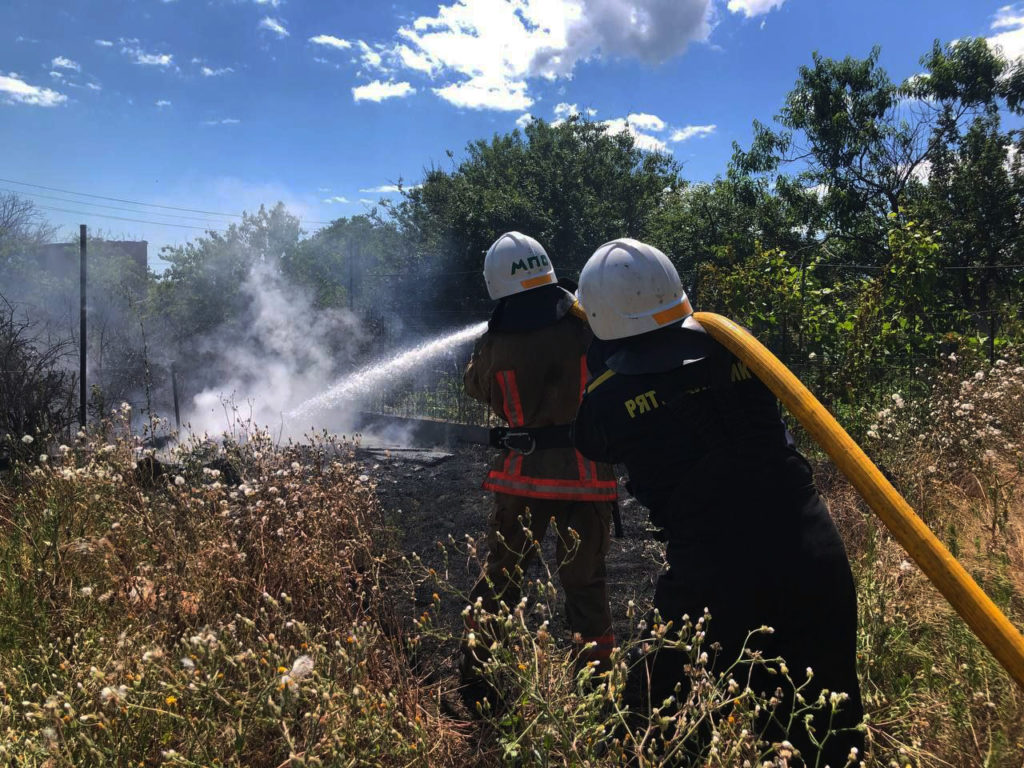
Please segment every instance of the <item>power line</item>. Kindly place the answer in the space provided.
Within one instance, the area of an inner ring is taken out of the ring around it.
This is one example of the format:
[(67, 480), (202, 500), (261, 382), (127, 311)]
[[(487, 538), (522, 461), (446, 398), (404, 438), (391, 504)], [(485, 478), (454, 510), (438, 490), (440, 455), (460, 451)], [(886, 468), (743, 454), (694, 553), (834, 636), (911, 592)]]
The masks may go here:
[[(166, 217), (184, 219), (207, 222), (213, 224), (223, 225), (225, 222), (193, 216), (188, 216), (177, 214), (165, 214), (153, 212), (142, 211), (135, 209), (77, 200), (55, 196), (31, 192), (29, 193), (22, 193), (34, 198), (42, 198), (80, 205), (86, 205), (139, 214), (145, 214), (149, 213)], [(10, 192), (16, 194), (20, 194), (14, 190), (7, 188), (0, 188), (0, 191)]]
[[(136, 201), (128, 199), (104, 196), (35, 184), (15, 180), (0, 178), (0, 182), (41, 189), (84, 197), (131, 204), (139, 206), (150, 207), (193, 213), (199, 213), (209, 215), (234, 218), (243, 218), (242, 214), (215, 212), (199, 209), (195, 209)], [(298, 220), (313, 224), (332, 224), (328, 221), (301, 219)]]
[(131, 222), (190, 229), (196, 230), (223, 233), (227, 230), (219, 230), (191, 225), (180, 224), (165, 222), (158, 222), (118, 216), (107, 214), (92, 212), (74, 210), (42, 205), (38, 205), (39, 208), (85, 216), (99, 217)]

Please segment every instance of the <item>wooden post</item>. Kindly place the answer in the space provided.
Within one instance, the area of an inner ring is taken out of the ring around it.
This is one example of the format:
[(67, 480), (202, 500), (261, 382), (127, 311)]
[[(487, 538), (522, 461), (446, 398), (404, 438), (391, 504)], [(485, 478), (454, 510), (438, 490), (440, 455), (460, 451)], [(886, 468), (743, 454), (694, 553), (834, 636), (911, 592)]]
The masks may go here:
[(87, 227), (83, 223), (80, 227), (80, 394), (79, 417), (80, 426), (84, 429), (87, 423), (87, 296), (86, 292), (87, 280)]
[(995, 310), (990, 310), (989, 321), (989, 353), (990, 365), (994, 366), (996, 357), (995, 350), (995, 345), (996, 335), (998, 327), (997, 316)]
[(180, 421), (179, 398), (179, 393), (176, 372), (176, 366), (172, 362), (171, 369), (171, 377), (173, 402), (176, 426), (176, 430), (180, 432)]

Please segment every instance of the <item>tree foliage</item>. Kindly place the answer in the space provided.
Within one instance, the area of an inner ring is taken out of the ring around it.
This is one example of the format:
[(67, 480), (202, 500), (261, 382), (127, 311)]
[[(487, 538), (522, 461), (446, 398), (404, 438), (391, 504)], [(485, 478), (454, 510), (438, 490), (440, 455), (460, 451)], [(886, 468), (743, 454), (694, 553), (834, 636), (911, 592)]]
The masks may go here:
[(479, 305), (487, 299), (481, 275), (484, 252), (502, 231), (518, 230), (535, 236), (548, 251), (559, 274), (573, 277), (597, 245), (620, 236), (643, 237), (665, 193), (679, 185), (679, 167), (669, 156), (641, 151), (627, 133), (609, 134), (603, 125), (575, 118), (557, 125), (534, 119), (521, 131), (470, 143), (466, 159), (448, 171), (437, 167), (426, 170), (422, 186), (408, 190), (402, 201), (387, 210), (410, 244), (419, 274), (433, 281), (432, 300), (442, 303), (471, 301)]

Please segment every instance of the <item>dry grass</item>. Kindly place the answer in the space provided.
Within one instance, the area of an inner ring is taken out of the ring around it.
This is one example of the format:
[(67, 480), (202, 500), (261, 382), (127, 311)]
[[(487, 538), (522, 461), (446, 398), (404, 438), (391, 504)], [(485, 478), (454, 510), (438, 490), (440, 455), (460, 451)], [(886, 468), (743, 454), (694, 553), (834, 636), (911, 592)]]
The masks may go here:
[[(221, 445), (193, 442), (172, 459), (181, 465), (155, 480), (134, 470), (142, 451), (120, 415), (100, 432), (15, 469), (0, 487), (0, 759), (15, 766), (187, 765), (196, 766), (372, 765), (399, 766), (527, 765), (658, 766), (670, 759), (684, 766), (791, 765), (786, 746), (761, 738), (761, 713), (775, 704), (754, 696), (743, 684), (750, 663), (780, 665), (781, 661), (743, 660), (722, 678), (706, 673), (700, 636), (687, 627), (682, 635), (640, 622), (647, 605), (626, 607), (637, 632), (615, 655), (611, 673), (599, 680), (573, 666), (567, 649), (546, 630), (554, 592), (550, 572), (526, 585), (527, 602), (507, 607), (489, 623), (501, 632), (478, 637), (490, 656), (485, 675), (505, 692), (504, 706), (471, 719), (454, 717), (454, 681), (437, 674), (458, 644), (450, 617), (438, 616), (447, 579), (396, 550), (394, 532), (384, 528), (371, 477), (361, 474), (348, 448), (320, 435), (303, 446), (274, 446), (266, 435), (245, 432)], [(1024, 744), (1024, 697), (830, 464), (819, 461), (816, 474), (852, 557), (860, 599), (859, 661), (869, 721), (869, 764), (916, 768), (948, 766), (1020, 767)], [(1019, 627), (1024, 620), (1024, 368), (1011, 361), (976, 374), (959, 360), (931, 380), (931, 397), (913, 402), (899, 396), (872, 418), (866, 446), (925, 519)], [(689, 646), (691, 686), (684, 705), (642, 714), (623, 699), (627, 680), (642, 670), (631, 650), (681, 644)], [(471, 540), (449, 556), (474, 559)], [(237, 485), (225, 474), (227, 461), (240, 475)]]
[[(321, 439), (302, 449), (274, 448), (264, 435), (220, 449), (196, 443), (178, 455), (182, 467), (151, 483), (134, 472), (136, 445), (128, 433), (110, 428), (105, 438), (85, 438), (36, 467), (19, 466), (10, 483), (0, 488), (0, 608), (3, 624), (0, 634), (0, 752), (8, 765), (361, 765), (458, 764), (468, 759), (462, 729), (439, 713), (437, 688), (421, 681), (408, 661), (414, 643), (381, 607), (386, 593), (407, 588), (410, 577), (387, 547), (372, 489), (342, 446)], [(230, 487), (216, 469), (201, 467), (209, 458), (230, 459), (244, 482)]]
[[(875, 759), (881, 764), (921, 766), (1020, 766), (1024, 747), (1024, 695), (863, 503), (854, 490), (827, 461), (819, 463), (818, 480), (848, 546), (858, 583), (861, 621), (860, 634), (861, 671)], [(1024, 443), (1024, 368), (1012, 357), (988, 369), (953, 357), (928, 382), (932, 394), (922, 401), (906, 402), (897, 393), (890, 406), (875, 414), (865, 445), (915, 509), (1018, 628), (1024, 626), (1024, 490), (1020, 448)]]

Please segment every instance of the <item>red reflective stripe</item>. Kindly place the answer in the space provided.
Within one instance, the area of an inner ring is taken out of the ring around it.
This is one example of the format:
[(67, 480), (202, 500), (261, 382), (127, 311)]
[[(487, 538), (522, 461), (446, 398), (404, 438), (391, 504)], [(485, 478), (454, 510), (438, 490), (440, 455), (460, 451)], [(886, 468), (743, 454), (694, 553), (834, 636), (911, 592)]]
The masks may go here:
[[(508, 394), (510, 387), (510, 383), (507, 377), (508, 371), (499, 371), (494, 374), (502, 394), (502, 408), (508, 424), (513, 425), (513, 415), (509, 407), (509, 398)], [(506, 449), (503, 466), (503, 471), (509, 474), (512, 470), (512, 451)]]
[(508, 387), (505, 394), (510, 402), (511, 406), (510, 426), (524, 426), (524, 417), (516, 379), (516, 375), (514, 370), (509, 370), (504, 372), (508, 379)]
[(510, 487), (489, 482), (485, 482), (482, 487), (485, 490), (517, 497), (530, 498), (558, 501), (589, 502), (606, 502), (613, 501), (614, 497), (605, 492), (584, 492), (582, 489), (576, 492), (568, 492), (564, 490), (538, 489), (525, 489)]
[(491, 479), (505, 479), (522, 484), (545, 485), (565, 487), (610, 488), (616, 488), (616, 480), (599, 480), (586, 484), (574, 479), (551, 478), (507, 475), (493, 469), (487, 476)]
[(600, 481), (586, 485), (576, 480), (567, 480), (513, 476), (492, 470), (483, 484), (483, 489), (519, 496), (550, 499), (562, 499), (582, 501), (613, 501), (618, 497), (615, 481)]
[(503, 412), (506, 418), (507, 423), (512, 425), (513, 419), (509, 409), (508, 382), (506, 377), (507, 371), (499, 371), (494, 374), (502, 394), (502, 404)]
[[(613, 501), (617, 499), (617, 483), (613, 480), (597, 480), (597, 464), (584, 458), (578, 451), (574, 451), (576, 456), (578, 479), (535, 478), (523, 475), (523, 455), (518, 452), (507, 450), (501, 470), (492, 470), (483, 484), (486, 490), (536, 498), (588, 501)], [(524, 426), (524, 418), (515, 370), (503, 370), (494, 373), (501, 392), (503, 412), (510, 427)], [(580, 357), (580, 367), (579, 396), (581, 400), (586, 384), (587, 371), (585, 355)]]
[[(579, 451), (575, 451), (579, 480), (585, 482), (589, 482), (593, 477), (590, 473), (590, 468), (582, 455)], [(582, 399), (585, 389), (587, 377), (586, 355), (580, 356), (580, 384), (579, 389), (578, 402), (582, 401)]]

